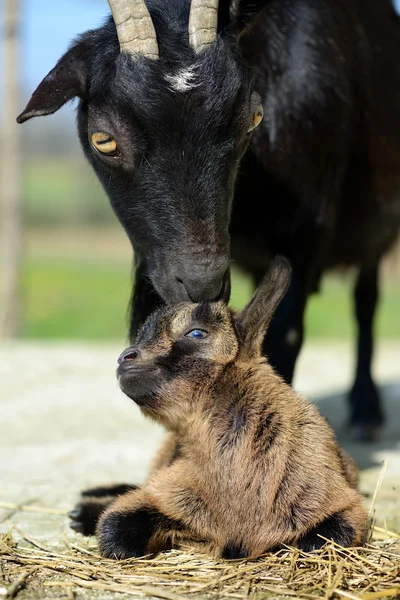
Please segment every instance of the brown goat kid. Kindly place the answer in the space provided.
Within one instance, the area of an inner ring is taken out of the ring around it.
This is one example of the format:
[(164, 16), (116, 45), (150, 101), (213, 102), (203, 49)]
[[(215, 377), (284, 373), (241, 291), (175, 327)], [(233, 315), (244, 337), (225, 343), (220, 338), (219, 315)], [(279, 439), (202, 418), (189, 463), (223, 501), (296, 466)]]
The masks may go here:
[(181, 539), (200, 544), (204, 550), (225, 558), (253, 557), (287, 543), (307, 551), (321, 547), (328, 538), (344, 546), (363, 544), (366, 538), (367, 518), (357, 486), (357, 471), (352, 461), (339, 447), (331, 429), (315, 407), (300, 396), (276, 374), (261, 352), (265, 330), (290, 282), (290, 267), (285, 259), (277, 258), (249, 304), (237, 314), (221, 302), (197, 305), (186, 303), (158, 310), (147, 321), (139, 333), (135, 345), (121, 354), (118, 375), (122, 390), (137, 403), (145, 415), (164, 425), (171, 433), (159, 453), (147, 483), (137, 488), (120, 487), (89, 491), (71, 515), (74, 529), (88, 533), (97, 532), (101, 551), (104, 556), (118, 558), (140, 556), (176, 546)]

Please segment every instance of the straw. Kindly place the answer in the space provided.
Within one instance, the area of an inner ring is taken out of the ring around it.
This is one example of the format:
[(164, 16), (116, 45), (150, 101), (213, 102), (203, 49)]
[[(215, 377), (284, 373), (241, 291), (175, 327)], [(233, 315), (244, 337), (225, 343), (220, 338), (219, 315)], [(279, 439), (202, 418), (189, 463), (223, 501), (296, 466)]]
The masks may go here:
[[(4, 583), (0, 584), (9, 592), (10, 586), (14, 586), (16, 596), (22, 585), (28, 590), (40, 587), (54, 590), (54, 598), (58, 597), (57, 588), (64, 597), (72, 598), (81, 591), (108, 592), (116, 599), (123, 596), (160, 598), (166, 600), (175, 600), (211, 598), (260, 599), (286, 596), (309, 600), (340, 598), (352, 600), (374, 600), (395, 598), (400, 595), (400, 536), (389, 532), (386, 540), (375, 539), (363, 548), (344, 548), (330, 541), (320, 550), (308, 554), (293, 548), (285, 548), (277, 552), (268, 553), (258, 559), (234, 561), (213, 560), (190, 549), (174, 550), (151, 557), (121, 561), (114, 561), (100, 557), (93, 546), (88, 549), (69, 542), (64, 552), (54, 552), (20, 531), (24, 540), (33, 546), (28, 548), (15, 544), (9, 534), (0, 541), (0, 552)], [(382, 528), (375, 528), (381, 536)]]

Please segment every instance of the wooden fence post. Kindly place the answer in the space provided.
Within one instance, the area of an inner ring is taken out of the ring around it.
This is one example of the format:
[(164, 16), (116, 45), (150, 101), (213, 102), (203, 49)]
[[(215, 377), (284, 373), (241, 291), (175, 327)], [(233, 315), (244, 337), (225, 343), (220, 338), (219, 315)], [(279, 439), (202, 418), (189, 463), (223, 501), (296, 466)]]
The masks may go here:
[(3, 0), (2, 39), (3, 53), (3, 93), (0, 138), (0, 322), (0, 338), (7, 339), (15, 337), (19, 330), (21, 311), (22, 224), (22, 168), (21, 161), (20, 134), (16, 119), (21, 100), (19, 75), (20, 69), (20, 0)]

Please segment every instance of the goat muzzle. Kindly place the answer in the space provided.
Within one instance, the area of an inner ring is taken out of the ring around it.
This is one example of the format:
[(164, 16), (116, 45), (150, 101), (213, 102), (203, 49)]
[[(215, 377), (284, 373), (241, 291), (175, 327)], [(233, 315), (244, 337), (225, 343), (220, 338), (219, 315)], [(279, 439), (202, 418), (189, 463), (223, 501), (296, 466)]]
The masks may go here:
[(117, 362), (120, 365), (127, 361), (134, 361), (140, 357), (141, 353), (139, 349), (133, 348), (129, 348), (123, 351), (123, 352), (119, 357)]

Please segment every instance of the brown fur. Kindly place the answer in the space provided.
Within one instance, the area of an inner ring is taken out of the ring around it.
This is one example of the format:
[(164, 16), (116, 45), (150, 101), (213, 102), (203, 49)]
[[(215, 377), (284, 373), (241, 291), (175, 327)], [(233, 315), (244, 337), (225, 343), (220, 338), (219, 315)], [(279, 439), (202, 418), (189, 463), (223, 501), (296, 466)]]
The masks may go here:
[[(105, 555), (120, 558), (155, 552), (175, 545), (184, 538), (202, 544), (203, 549), (217, 556), (232, 558), (257, 555), (286, 543), (308, 550), (322, 546), (326, 537), (346, 546), (362, 544), (366, 539), (367, 519), (361, 497), (357, 490), (357, 472), (353, 460), (339, 448), (333, 432), (316, 407), (300, 396), (276, 374), (261, 353), (263, 333), (288, 285), (290, 271), (284, 259), (276, 259), (263, 283), (248, 306), (237, 315), (221, 303), (202, 305), (185, 304), (158, 311), (144, 326), (135, 347), (141, 353), (133, 360), (123, 360), (118, 372), (121, 388), (138, 403), (144, 413), (164, 425), (171, 432), (158, 454), (149, 478), (143, 488), (123, 494), (101, 514), (97, 529), (101, 551)], [(186, 336), (193, 328), (207, 331), (206, 339), (191, 339)]]

